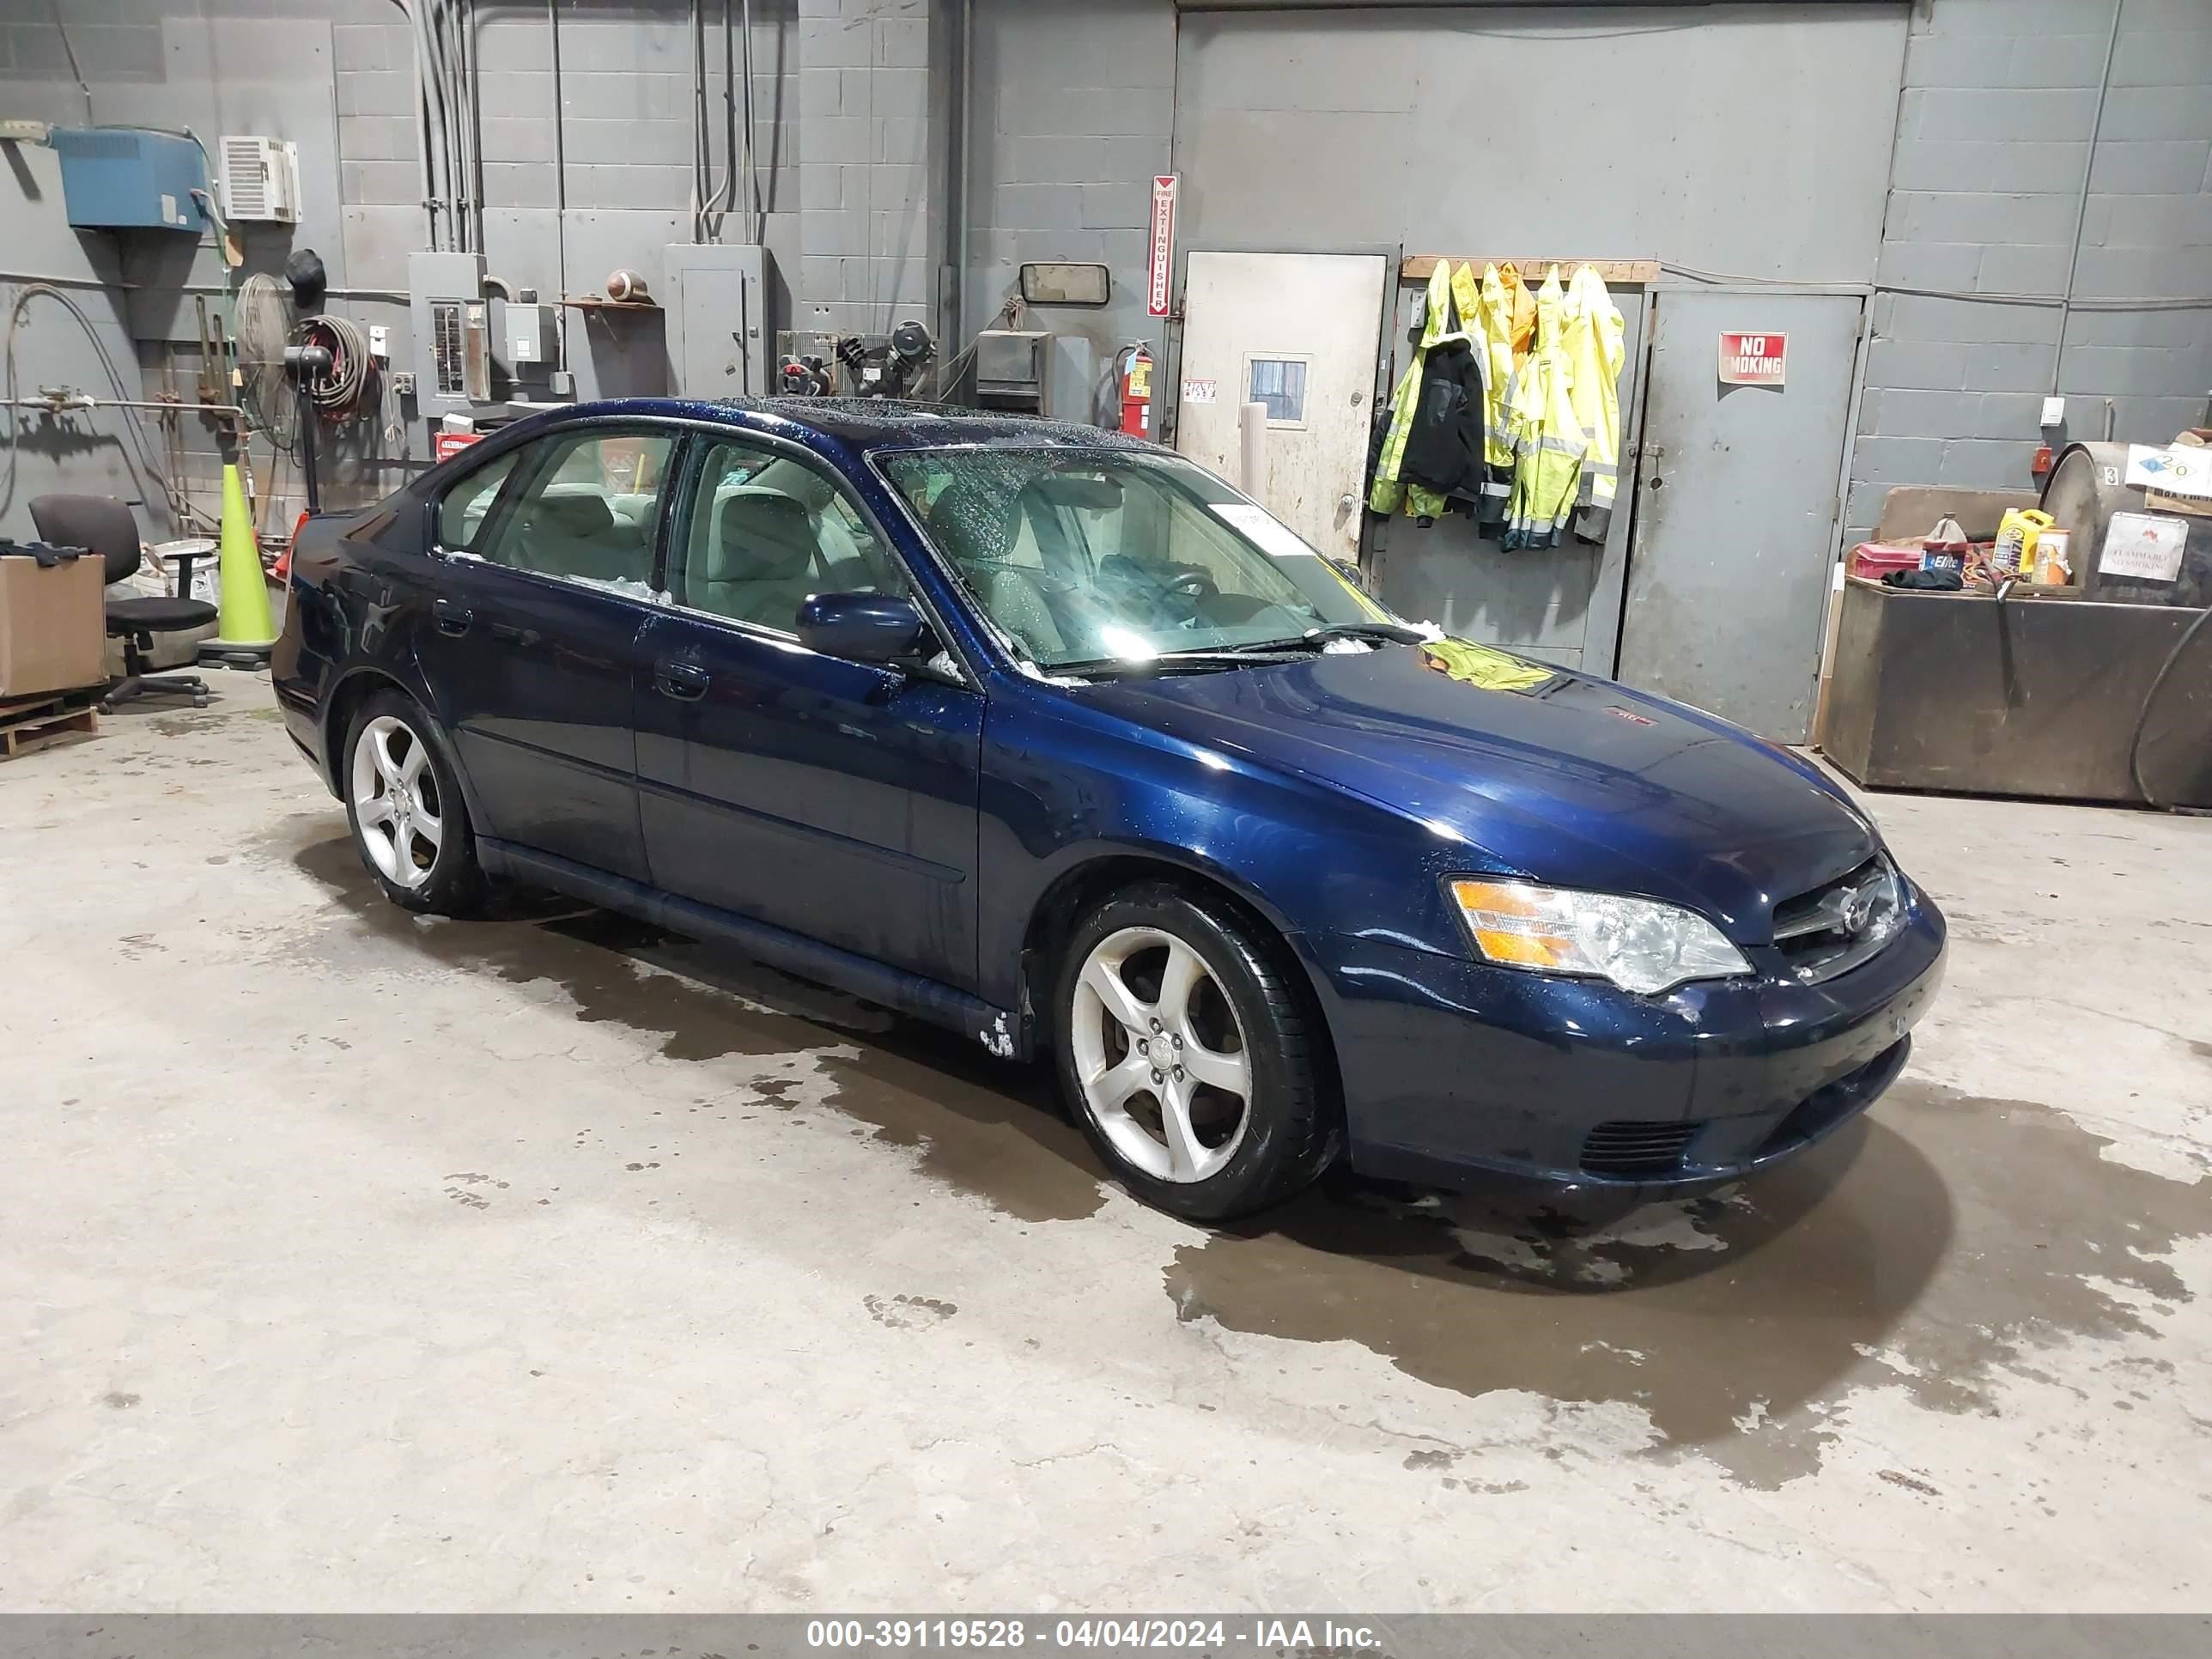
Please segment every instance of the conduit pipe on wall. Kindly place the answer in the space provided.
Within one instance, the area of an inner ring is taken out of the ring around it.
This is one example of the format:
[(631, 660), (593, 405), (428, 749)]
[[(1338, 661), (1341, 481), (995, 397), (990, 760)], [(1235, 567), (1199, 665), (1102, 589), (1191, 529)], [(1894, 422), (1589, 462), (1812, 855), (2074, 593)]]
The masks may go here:
[(2070, 241), (2067, 278), (2060, 302), (2059, 323), (2054, 350), (2051, 389), (2052, 395), (2058, 394), (2069, 323), (2074, 306), (2074, 292), (2101, 125), (2111, 83), (2112, 71), (2126, 0), (2116, 0), (2105, 54), (2079, 194), (2076, 218)]

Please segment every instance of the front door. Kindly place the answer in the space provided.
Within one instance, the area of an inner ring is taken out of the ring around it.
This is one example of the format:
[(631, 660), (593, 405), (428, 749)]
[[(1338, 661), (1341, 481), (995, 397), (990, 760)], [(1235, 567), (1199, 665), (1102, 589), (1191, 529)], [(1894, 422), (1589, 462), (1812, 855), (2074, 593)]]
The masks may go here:
[(672, 543), (667, 580), (674, 604), (648, 629), (637, 702), (640, 801), (652, 881), (659, 887), (966, 990), (975, 984), (975, 845), (982, 695), (964, 686), (819, 654), (797, 641), (798, 607), (811, 592), (908, 591), (900, 561), (849, 493), (815, 461), (751, 441), (703, 444)]
[[(1359, 555), (1360, 500), (1370, 434), (1388, 261), (1380, 256), (1194, 252), (1187, 258), (1184, 326), (1175, 436), (1177, 451), (1237, 484), (1324, 555), (1356, 562)], [(1238, 412), (1247, 402), (1267, 405), (1257, 478), (1243, 477)]]
[[(1863, 301), (1853, 295), (1668, 292), (1658, 296), (1619, 659), (1620, 679), (1738, 722), (1777, 742), (1802, 743), (1808, 732), (1840, 505), (1837, 496)], [(1723, 335), (1756, 349), (1722, 357)]]
[(647, 874), (635, 793), (632, 698), (648, 621), (659, 518), (659, 494), (672, 443), (665, 434), (593, 428), (550, 436), (499, 459), (457, 483), (440, 505), (438, 593), (416, 638), (418, 658), (474, 793), (481, 834), (636, 880)]

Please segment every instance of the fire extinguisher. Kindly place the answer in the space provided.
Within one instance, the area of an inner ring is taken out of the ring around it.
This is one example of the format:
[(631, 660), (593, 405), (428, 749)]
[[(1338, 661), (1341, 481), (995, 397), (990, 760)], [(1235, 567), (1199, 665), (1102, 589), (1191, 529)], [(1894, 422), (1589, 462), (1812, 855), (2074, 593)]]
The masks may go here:
[(1150, 440), (1152, 435), (1151, 419), (1152, 394), (1152, 380), (1154, 360), (1147, 346), (1140, 343), (1123, 349), (1123, 369), (1120, 378), (1121, 431), (1126, 434)]

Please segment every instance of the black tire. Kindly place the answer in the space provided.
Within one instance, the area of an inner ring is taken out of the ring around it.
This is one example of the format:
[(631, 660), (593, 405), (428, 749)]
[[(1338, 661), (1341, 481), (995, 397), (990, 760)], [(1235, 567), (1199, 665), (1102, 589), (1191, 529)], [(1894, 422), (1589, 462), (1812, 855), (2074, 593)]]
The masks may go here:
[[(397, 690), (383, 690), (367, 697), (355, 713), (337, 770), (354, 844), (366, 867), (390, 902), (411, 912), (458, 916), (473, 914), (481, 908), (488, 889), (475, 850), (472, 827), (441, 731), (418, 702)], [(433, 810), (441, 827), (434, 856), (425, 857), (426, 842), (409, 837), (412, 866), (422, 872), (414, 884), (403, 884), (380, 868), (362, 823), (356, 783), (358, 753), (364, 734), (380, 721), (395, 721), (423, 753), (415, 794)], [(427, 793), (419, 787), (424, 779), (431, 785)]]
[[(1326, 1036), (1285, 946), (1223, 904), (1198, 899), (1169, 881), (1147, 881), (1120, 891), (1081, 920), (1066, 939), (1055, 975), (1052, 1015), (1055, 1067), (1067, 1109), (1114, 1175), (1134, 1196), (1164, 1211), (1196, 1221), (1219, 1222), (1246, 1216), (1283, 1202), (1313, 1183), (1333, 1161), (1342, 1144), (1342, 1109)], [(1132, 1162), (1115, 1144), (1089, 1105), (1078, 1071), (1075, 998), (1085, 965), (1099, 943), (1132, 927), (1158, 930), (1189, 948), (1203, 964), (1236, 1019), (1252, 1081), (1242, 1137), (1224, 1165), (1200, 1180), (1164, 1179)]]

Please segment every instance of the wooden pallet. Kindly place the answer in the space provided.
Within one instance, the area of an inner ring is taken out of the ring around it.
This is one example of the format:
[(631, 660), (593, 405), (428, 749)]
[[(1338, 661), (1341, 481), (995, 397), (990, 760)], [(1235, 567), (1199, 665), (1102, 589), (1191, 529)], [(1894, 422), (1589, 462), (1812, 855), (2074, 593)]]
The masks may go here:
[(76, 734), (97, 734), (100, 718), (95, 704), (102, 690), (94, 689), (0, 704), (0, 760), (9, 759), (61, 738)]

